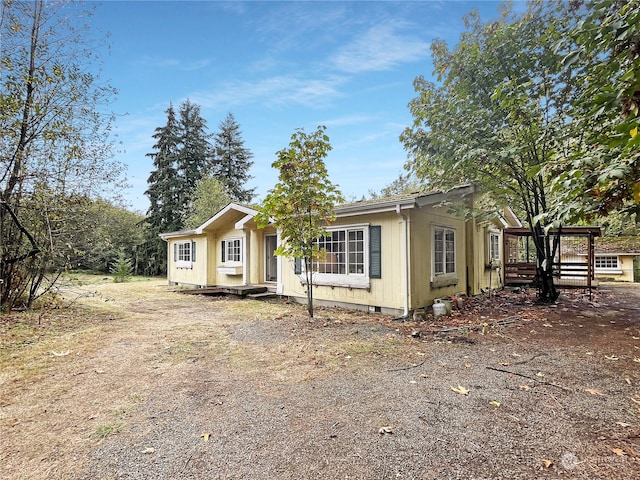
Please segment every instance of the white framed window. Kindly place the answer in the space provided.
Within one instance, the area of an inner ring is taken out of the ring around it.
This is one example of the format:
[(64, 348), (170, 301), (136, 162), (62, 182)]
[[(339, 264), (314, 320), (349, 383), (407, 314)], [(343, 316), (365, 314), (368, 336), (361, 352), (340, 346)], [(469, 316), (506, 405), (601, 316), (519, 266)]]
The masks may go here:
[(174, 260), (177, 268), (192, 268), (192, 264), (195, 262), (196, 246), (195, 241), (189, 240), (185, 241), (181, 241), (174, 243)]
[(595, 267), (596, 273), (622, 273), (618, 256), (614, 255), (599, 255), (595, 257)]
[(325, 256), (319, 261), (314, 261), (312, 269), (316, 273), (343, 275), (365, 275), (367, 265), (365, 261), (365, 235), (366, 229), (363, 227), (359, 228), (351, 228), (335, 230), (331, 231), (326, 235), (322, 237), (315, 242), (321, 250), (325, 252)]
[[(381, 227), (364, 224), (330, 228), (326, 234), (315, 241), (317, 245), (324, 253), (323, 257), (312, 262), (312, 283), (319, 285), (340, 286), (352, 288), (370, 288), (370, 278), (381, 278)], [(295, 273), (302, 274), (302, 269), (298, 260)]]
[(433, 273), (434, 277), (449, 275), (455, 275), (456, 271), (456, 233), (455, 229), (444, 227), (435, 226), (433, 229)]
[(227, 264), (240, 264), (242, 261), (242, 239), (238, 238), (233, 238), (221, 241), (221, 259), (222, 263)]
[(501, 258), (500, 251), (500, 234), (496, 232), (489, 232), (488, 245), (488, 262), (494, 266), (499, 264)]

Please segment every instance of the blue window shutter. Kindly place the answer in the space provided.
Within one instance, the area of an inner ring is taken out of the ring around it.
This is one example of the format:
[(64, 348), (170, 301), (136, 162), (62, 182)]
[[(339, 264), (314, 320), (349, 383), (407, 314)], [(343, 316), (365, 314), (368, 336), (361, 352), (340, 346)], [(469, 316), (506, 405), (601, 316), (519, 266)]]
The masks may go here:
[(222, 241), (221, 244), (221, 262), (224, 263), (225, 261), (226, 256), (225, 255), (225, 241)]
[(176, 262), (178, 257), (178, 247), (177, 243), (174, 243), (173, 246), (173, 258), (174, 262)]
[(381, 278), (381, 226), (370, 226), (369, 233), (369, 250), (370, 248), (369, 274), (370, 278)]
[(196, 260), (196, 243), (197, 242), (193, 241), (191, 243), (191, 262), (195, 262)]
[(294, 274), (296, 274), (298, 275), (302, 273), (301, 259), (299, 258), (295, 258), (294, 261)]

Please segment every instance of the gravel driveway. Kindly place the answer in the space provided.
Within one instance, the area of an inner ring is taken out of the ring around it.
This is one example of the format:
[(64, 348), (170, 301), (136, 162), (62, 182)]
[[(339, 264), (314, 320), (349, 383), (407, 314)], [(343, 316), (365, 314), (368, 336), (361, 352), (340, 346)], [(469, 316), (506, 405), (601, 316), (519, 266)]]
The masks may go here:
[[(438, 323), (400, 323), (386, 317), (321, 310), (311, 323), (300, 306), (218, 298), (201, 298), (165, 292), (165, 301), (115, 298), (121, 308), (136, 315), (134, 323), (122, 322), (90, 360), (104, 374), (91, 377), (86, 396), (113, 391), (130, 397), (129, 407), (120, 412), (122, 428), (85, 448), (72, 474), (62, 461), (48, 478), (107, 479), (527, 479), (539, 478), (614, 479), (640, 478), (640, 298), (638, 288), (604, 287), (592, 302), (574, 293), (552, 306), (535, 306), (528, 300), (514, 302), (514, 295), (469, 303), (461, 312)], [(470, 327), (485, 322), (493, 326), (485, 334)], [(261, 314), (238, 313), (241, 305), (250, 305)], [(32, 473), (0, 476), (0, 478), (40, 478)]]

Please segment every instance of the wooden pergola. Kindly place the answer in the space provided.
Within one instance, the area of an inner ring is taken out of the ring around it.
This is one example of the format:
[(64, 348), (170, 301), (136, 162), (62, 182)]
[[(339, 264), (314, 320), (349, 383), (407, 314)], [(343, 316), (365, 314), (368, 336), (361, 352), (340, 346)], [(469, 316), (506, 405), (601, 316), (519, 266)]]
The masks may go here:
[[(601, 236), (601, 228), (592, 226), (572, 226), (551, 230), (548, 235), (553, 236), (559, 235), (559, 243), (556, 256), (553, 260), (553, 272), (554, 284), (559, 287), (578, 288), (588, 288), (591, 293), (592, 287), (598, 286), (595, 277), (595, 237)], [(536, 251), (532, 239), (533, 235), (530, 229), (522, 227), (504, 229), (503, 244), (504, 261), (503, 272), (505, 285), (512, 285), (535, 284), (537, 273), (536, 267), (537, 263)]]

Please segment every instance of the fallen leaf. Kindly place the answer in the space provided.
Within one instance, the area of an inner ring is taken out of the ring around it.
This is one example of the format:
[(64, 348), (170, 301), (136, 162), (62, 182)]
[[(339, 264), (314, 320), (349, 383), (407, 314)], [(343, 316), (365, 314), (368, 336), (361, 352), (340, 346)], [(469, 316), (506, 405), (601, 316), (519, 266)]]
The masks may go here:
[(416, 352), (416, 355), (421, 356), (425, 356), (425, 353), (420, 352)]
[(489, 404), (494, 406), (496, 407), (500, 407), (501, 405), (501, 403), (496, 401), (492, 401), (490, 402), (489, 403)]
[(141, 453), (147, 454), (151, 454), (155, 452), (155, 448), (151, 447), (149, 447), (142, 451), (144, 452)]
[(531, 387), (527, 385), (522, 384), (524, 385), (519, 385), (519, 388), (524, 391), (527, 391), (531, 389)]
[(500, 364), (503, 366), (507, 366), (511, 365), (510, 362), (501, 362)]
[(393, 433), (393, 429), (391, 427), (387, 426), (384, 426), (379, 428), (378, 433), (382, 435), (387, 434), (391, 434)]
[(414, 380), (412, 380), (408, 383), (415, 384), (419, 383), (418, 382)]
[(609, 360), (616, 361), (619, 359), (618, 357), (614, 355), (608, 356), (605, 355), (605, 358)]
[(553, 464), (554, 463), (550, 460), (547, 459), (543, 460), (543, 464), (544, 468), (550, 468)]
[(210, 434), (208, 433), (204, 433), (200, 436), (203, 438), (204, 442), (208, 442), (209, 440)]
[(539, 372), (535, 374), (537, 375), (535, 376), (540, 377), (544, 377), (544, 373), (540, 372)]
[(422, 378), (426, 378), (429, 376), (425, 373), (421, 373), (420, 376)]
[(467, 395), (469, 392), (469, 390), (464, 387), (460, 385), (459, 385), (456, 387), (450, 386), (451, 390), (458, 394), (463, 395)]
[(60, 357), (69, 355), (71, 352), (70, 350), (66, 350), (66, 351), (57, 352), (55, 351), (51, 351), (51, 354), (54, 356)]
[(634, 403), (640, 405), (640, 401), (632, 397), (630, 397), (630, 400)]
[(612, 449), (612, 450), (616, 455), (621, 456), (625, 456), (626, 454), (623, 449), (617, 448)]
[(632, 383), (630, 379), (629, 378), (625, 378), (626, 383), (629, 385), (633, 384)]
[(631, 427), (632, 425), (628, 423), (619, 421), (615, 423), (617, 424), (616, 425), (623, 427)]
[(586, 388), (585, 391), (593, 395), (597, 395), (601, 396), (605, 395), (602, 391), (598, 389)]
[(466, 368), (470, 368), (471, 366), (471, 364), (467, 362), (467, 363), (464, 364), (464, 365)]
[(546, 323), (542, 325), (544, 326), (542, 327), (552, 327), (552, 325), (548, 323)]
[(640, 363), (640, 358), (636, 357), (634, 357), (633, 361), (639, 363)]

